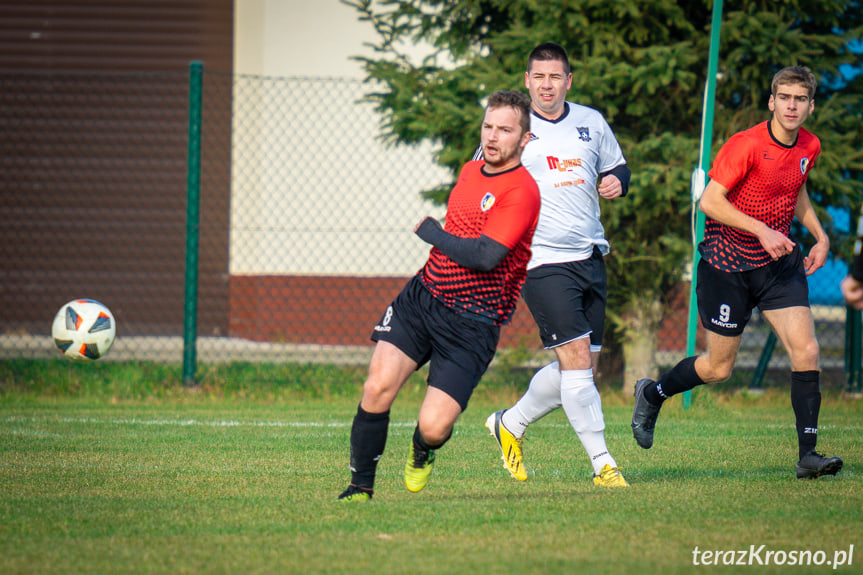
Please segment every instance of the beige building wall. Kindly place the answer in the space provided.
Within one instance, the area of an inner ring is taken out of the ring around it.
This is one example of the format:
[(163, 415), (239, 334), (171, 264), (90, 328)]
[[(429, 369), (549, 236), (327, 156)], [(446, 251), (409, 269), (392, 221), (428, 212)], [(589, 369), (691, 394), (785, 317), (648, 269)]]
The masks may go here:
[(350, 57), (364, 52), (363, 43), (374, 39), (370, 24), (359, 22), (354, 9), (335, 0), (237, 0), (235, 6), (235, 69), (236, 73), (272, 76), (317, 76), (362, 78), (362, 69)]
[[(235, 92), (230, 266), (231, 274), (405, 276), (415, 273), (427, 257), (429, 246), (411, 233), (416, 222), (427, 214), (442, 216), (444, 210), (421, 199), (418, 192), (451, 180), (447, 172), (433, 163), (433, 147), (386, 147), (380, 140), (379, 119), (369, 104), (358, 102), (367, 86), (360, 82), (364, 72), (352, 56), (371, 53), (362, 43), (373, 40), (371, 25), (359, 21), (354, 9), (335, 0), (237, 0), (235, 7), (235, 74), (240, 75)], [(248, 149), (260, 142), (289, 142), (264, 151)], [(254, 82), (271, 82), (276, 90), (243, 89)], [(286, 206), (274, 211), (271, 206)]]

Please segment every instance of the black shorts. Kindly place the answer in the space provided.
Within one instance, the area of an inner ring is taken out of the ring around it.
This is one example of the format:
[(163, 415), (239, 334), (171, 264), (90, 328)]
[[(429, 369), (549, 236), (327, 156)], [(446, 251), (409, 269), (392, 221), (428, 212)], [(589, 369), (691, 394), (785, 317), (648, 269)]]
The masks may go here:
[(758, 307), (761, 311), (800, 306), (809, 307), (808, 288), (803, 261), (803, 256), (799, 245), (795, 245), (792, 253), (766, 265), (755, 269), (738, 272), (723, 272), (701, 259), (698, 265), (696, 290), (698, 310), (702, 325), (709, 331), (726, 336), (736, 336), (741, 334), (750, 319), (753, 308)]
[(590, 334), (591, 351), (601, 350), (605, 316), (607, 281), (605, 264), (600, 250), (595, 247), (592, 256), (586, 260), (557, 264), (547, 264), (528, 270), (525, 284), (522, 290), (522, 295), (539, 329), (541, 339), (546, 349), (553, 348)]
[(374, 342), (383, 341), (393, 344), (421, 366), (429, 362), (428, 385), (440, 389), (455, 399), (464, 411), (475, 388), (494, 356), (500, 333), (500, 327), (456, 313), (432, 296), (417, 275), (412, 278), (388, 308), (374, 329), (371, 338)]

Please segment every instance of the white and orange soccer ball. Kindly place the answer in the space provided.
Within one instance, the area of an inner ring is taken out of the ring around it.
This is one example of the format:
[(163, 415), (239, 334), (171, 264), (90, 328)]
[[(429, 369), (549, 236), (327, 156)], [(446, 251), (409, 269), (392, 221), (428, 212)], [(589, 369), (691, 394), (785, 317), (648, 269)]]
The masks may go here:
[(108, 308), (97, 301), (89, 299), (77, 299), (64, 304), (54, 318), (52, 329), (53, 340), (58, 350), (67, 358), (75, 361), (86, 362), (96, 360), (106, 355), (113, 345), (116, 333), (116, 328), (114, 316)]

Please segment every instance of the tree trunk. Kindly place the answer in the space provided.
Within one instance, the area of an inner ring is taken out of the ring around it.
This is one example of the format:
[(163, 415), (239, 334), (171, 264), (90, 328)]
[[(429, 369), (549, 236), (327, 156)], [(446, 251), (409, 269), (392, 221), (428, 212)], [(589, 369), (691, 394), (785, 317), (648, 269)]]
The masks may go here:
[(623, 337), (624, 380), (622, 389), (625, 395), (631, 395), (634, 390), (634, 384), (639, 379), (647, 377), (654, 379), (658, 376), (658, 366), (656, 361), (657, 339), (657, 330), (662, 317), (662, 307), (661, 302), (657, 300), (645, 301), (635, 300), (630, 311), (625, 314), (624, 319), (626, 326)]

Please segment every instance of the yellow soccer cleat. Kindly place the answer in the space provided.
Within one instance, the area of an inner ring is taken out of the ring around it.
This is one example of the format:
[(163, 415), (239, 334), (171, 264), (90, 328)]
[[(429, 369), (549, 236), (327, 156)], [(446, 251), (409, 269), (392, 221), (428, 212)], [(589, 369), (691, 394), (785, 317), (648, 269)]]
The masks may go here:
[(405, 466), (405, 475), (404, 473), (405, 484), (408, 490), (414, 493), (421, 491), (427, 484), (432, 471), (435, 458), (435, 450), (430, 450), (426, 452), (417, 450), (412, 442), (409, 456)]
[(373, 491), (366, 488), (361, 488), (355, 485), (351, 484), (344, 492), (339, 495), (338, 500), (340, 502), (363, 502), (370, 501), (373, 496)]
[(501, 450), (504, 466), (514, 478), (520, 481), (527, 481), (527, 473), (522, 461), (521, 438), (515, 438), (506, 428), (501, 421), (504, 409), (491, 414), (485, 422), (485, 426), (496, 440)]
[(594, 485), (604, 487), (626, 487), (629, 485), (621, 474), (619, 467), (612, 467), (607, 463), (600, 471), (599, 475), (595, 475), (593, 479)]

